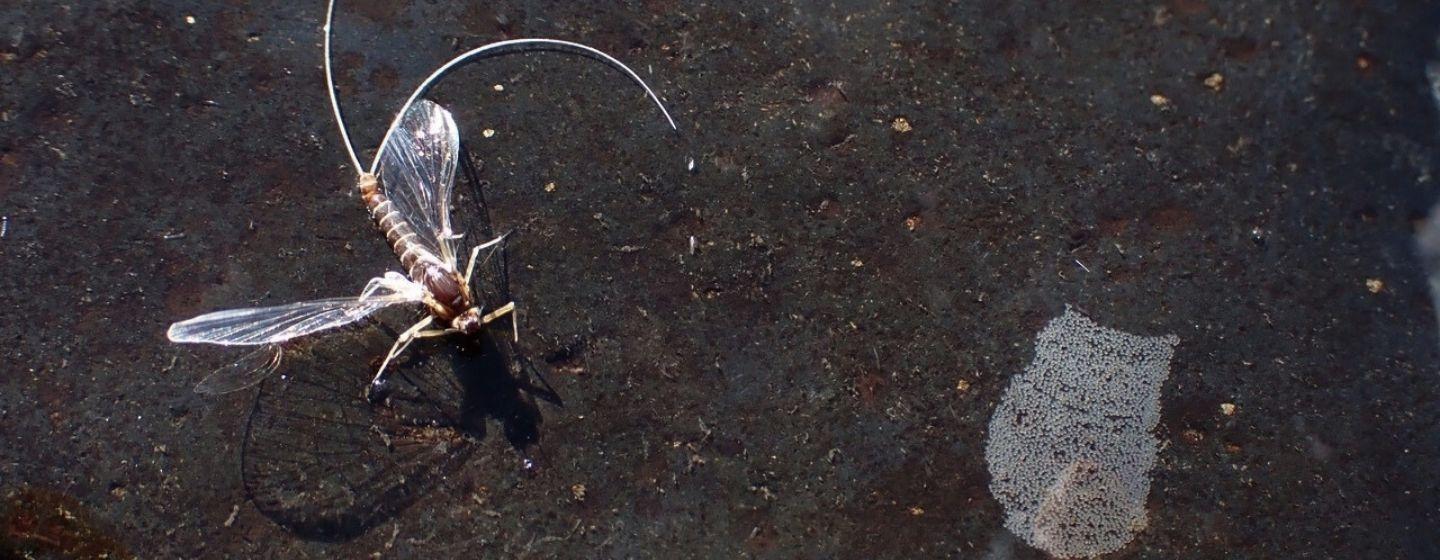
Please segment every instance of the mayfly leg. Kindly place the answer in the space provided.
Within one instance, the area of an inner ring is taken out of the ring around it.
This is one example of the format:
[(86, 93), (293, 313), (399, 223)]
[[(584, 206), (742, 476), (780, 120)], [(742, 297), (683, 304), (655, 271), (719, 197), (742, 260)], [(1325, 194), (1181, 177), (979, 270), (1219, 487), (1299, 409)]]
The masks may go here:
[[(481, 319), (481, 325), (488, 324), (508, 314), (516, 314), (511, 316), (512, 330), (513, 339), (518, 342), (518, 315), (515, 304), (512, 300), (500, 308), (484, 315)], [(464, 277), (466, 284), (470, 285), (479, 254), (482, 250), (493, 247), (503, 241), (510, 234), (506, 233), (480, 245), (472, 248)], [(493, 252), (485, 257), (488, 261)]]
[(471, 281), (474, 269), (477, 263), (477, 259), (480, 252), (485, 249), (493, 247), (501, 242), (505, 239), (506, 235), (502, 235), (473, 248), (472, 248), (464, 277), (467, 284)]
[(433, 316), (426, 316), (406, 330), (399, 336), (383, 361), (379, 369), (372, 380), (370, 388), (373, 395), (387, 384), (386, 371), (390, 362), (407, 348), (414, 339), (419, 337), (420, 333), (434, 321)]
[(518, 343), (518, 314), (515, 303), (513, 301), (481, 317), (481, 324), (488, 324), (510, 313), (514, 340)]

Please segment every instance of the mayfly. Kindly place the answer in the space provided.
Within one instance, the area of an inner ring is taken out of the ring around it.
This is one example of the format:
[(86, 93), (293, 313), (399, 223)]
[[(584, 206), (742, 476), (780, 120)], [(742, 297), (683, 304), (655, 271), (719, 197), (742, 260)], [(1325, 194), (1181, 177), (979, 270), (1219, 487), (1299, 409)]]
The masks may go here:
[(451, 113), (432, 101), (419, 99), (442, 76), (464, 62), (509, 51), (531, 49), (569, 51), (593, 57), (621, 71), (641, 87), (664, 116), (671, 130), (679, 132), (672, 118), (652, 89), (629, 67), (601, 51), (577, 43), (548, 39), (517, 39), (488, 44), (460, 54), (432, 72), (410, 96), (390, 126), (369, 169), (362, 167), (340, 110), (331, 65), (331, 31), (335, 0), (330, 0), (324, 28), (324, 65), (330, 102), (346, 151), (358, 174), (357, 189), (372, 218), (393, 249), (406, 273), (390, 271), (370, 280), (358, 296), (321, 299), (276, 306), (212, 312), (170, 325), (167, 336), (172, 342), (262, 347), (207, 376), (196, 388), (197, 393), (223, 394), (256, 384), (280, 366), (282, 342), (357, 322), (383, 308), (403, 305), (422, 306), (426, 315), (400, 334), (378, 368), (369, 388), (373, 392), (384, 388), (387, 366), (416, 339), (454, 334), (475, 336), (488, 324), (515, 311), (514, 301), (489, 311), (474, 297), (470, 282), (482, 250), (493, 254), (503, 240), (503, 235), (474, 246), (461, 273), (455, 242), (464, 235), (452, 229), (450, 214), (452, 193), (460, 147), (459, 132)]

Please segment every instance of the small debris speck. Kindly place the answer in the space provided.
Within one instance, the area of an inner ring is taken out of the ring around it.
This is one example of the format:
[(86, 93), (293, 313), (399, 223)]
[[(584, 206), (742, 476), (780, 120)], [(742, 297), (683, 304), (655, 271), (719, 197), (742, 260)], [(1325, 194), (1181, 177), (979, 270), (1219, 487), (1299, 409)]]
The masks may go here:
[(1157, 107), (1168, 107), (1171, 102), (1169, 98), (1163, 95), (1159, 94), (1152, 94), (1149, 99), (1152, 104)]
[(1237, 406), (1234, 404), (1229, 402), (1220, 404), (1220, 410), (1223, 415), (1228, 416), (1233, 416), (1237, 411)]
[(505, 87), (501, 84), (495, 84), (493, 87), (494, 91), (499, 92), (503, 92)]
[(190, 25), (194, 25), (197, 21), (195, 17), (192, 15), (187, 15), (184, 19), (186, 23)]
[(487, 129), (482, 130), (482, 135), (486, 138), (490, 138), (494, 136), (496, 132), (494, 129)]
[(1204, 79), (1204, 85), (1216, 92), (1219, 92), (1223, 89), (1225, 82), (1224, 76), (1219, 73), (1212, 73)]
[(924, 515), (925, 511), (924, 509), (918, 506), (913, 506), (909, 508), (909, 513), (913, 516), (919, 516)]
[(914, 231), (918, 228), (921, 223), (922, 219), (919, 215), (911, 215), (904, 220), (904, 224), (906, 228), (910, 231)]
[(1379, 294), (1384, 288), (1384, 284), (1382, 280), (1378, 278), (1371, 278), (1366, 280), (1365, 285), (1369, 292), (1373, 294)]
[(556, 190), (556, 186), (555, 182), (547, 182), (544, 186), (544, 192), (553, 192)]
[(913, 130), (912, 126), (905, 117), (896, 117), (892, 123), (892, 129), (900, 133), (907, 133)]
[(864, 264), (862, 260), (858, 258), (851, 260), (851, 265), (858, 268), (859, 267), (863, 267)]
[(577, 502), (582, 502), (585, 500), (587, 491), (585, 485), (581, 484), (574, 484), (571, 488), (573, 498)]
[(956, 390), (961, 393), (968, 391), (971, 385), (970, 382), (964, 379), (959, 379), (956, 384)]

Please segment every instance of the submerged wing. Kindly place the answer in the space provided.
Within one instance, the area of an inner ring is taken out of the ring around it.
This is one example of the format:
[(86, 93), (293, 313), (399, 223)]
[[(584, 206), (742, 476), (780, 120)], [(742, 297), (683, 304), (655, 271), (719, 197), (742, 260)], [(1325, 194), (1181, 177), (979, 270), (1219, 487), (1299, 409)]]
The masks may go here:
[(381, 156), (379, 173), (383, 190), (394, 206), (411, 225), (416, 234), (416, 241), (453, 268), (456, 264), (456, 256), (452, 243), (455, 235), (450, 222), (450, 208), (459, 148), (459, 135), (457, 127), (449, 112), (431, 101), (422, 99), (413, 104), (385, 143), (385, 151)]
[(398, 304), (423, 301), (423, 288), (392, 272), (384, 278), (373, 279), (360, 297), (322, 299), (270, 307), (228, 310), (210, 313), (171, 325), (167, 333), (171, 342), (231, 345), (252, 345), (273, 344), (357, 321), (382, 308)]
[(278, 368), (281, 362), (282, 351), (280, 347), (275, 345), (267, 345), (233, 359), (206, 377), (193, 389), (197, 393), (211, 395), (223, 394), (246, 388), (259, 383)]
[[(469, 188), (460, 188), (455, 202), (460, 209), (456, 216), (461, 228), (470, 234), (458, 241), (465, 255), (469, 253), (469, 244), (495, 238), (495, 234), (484, 195), (488, 183), (480, 178), (480, 171), (485, 165), (462, 146), (460, 161), (463, 176)], [(496, 346), (498, 355), (523, 391), (557, 406), (563, 406), (563, 400), (527, 356), (518, 341), (503, 335), (507, 321), (511, 329), (517, 329), (518, 313), (511, 313), (499, 319), (500, 324), (490, 326), (491, 332), (497, 334), (486, 338)], [(509, 289), (507, 254), (504, 241), (489, 249), (489, 253), (480, 256), (471, 281), (471, 288), (487, 310), (497, 309), (515, 301)]]
[[(432, 503), (423, 499), (431, 491), (448, 492), (444, 482), (502, 480), (515, 469), (503, 454), (476, 453), (492, 422), (507, 411), (485, 406), (488, 401), (509, 398), (485, 381), (498, 373), (473, 371), (468, 363), (487, 356), (464, 353), (465, 340), (454, 337), (420, 339), (390, 366), (391, 388), (385, 405), (370, 402), (361, 388), (375, 373), (376, 360), (390, 351), (397, 335), (414, 322), (414, 314), (391, 307), (331, 336), (309, 338), (287, 350), (282, 368), (261, 386), (246, 425), (241, 452), (241, 475), (245, 491), (258, 511), (288, 531), (306, 538), (335, 542), (358, 537), (413, 507), (423, 516), (442, 516), (449, 509), (444, 500)], [(454, 478), (463, 466), (465, 475)]]

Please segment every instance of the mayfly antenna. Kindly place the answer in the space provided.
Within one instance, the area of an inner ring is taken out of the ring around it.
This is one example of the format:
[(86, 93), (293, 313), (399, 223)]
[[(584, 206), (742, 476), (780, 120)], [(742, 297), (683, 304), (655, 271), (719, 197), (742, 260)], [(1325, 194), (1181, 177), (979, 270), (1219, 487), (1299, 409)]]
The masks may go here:
[(333, 16), (335, 5), (335, 0), (329, 0), (326, 15), (324, 29), (324, 68), (327, 85), (327, 91), (336, 121), (347, 153), (358, 174), (363, 174), (364, 171), (350, 137), (339, 106), (332, 67), (331, 43)]
[[(552, 50), (562, 52), (572, 52), (592, 57), (623, 72), (643, 89), (650, 100), (659, 108), (671, 129), (678, 134), (678, 127), (660, 99), (642, 78), (628, 66), (608, 54), (588, 46), (564, 40), (531, 38), (501, 41), (478, 47), (456, 56), (430, 74), (416, 89), (397, 113), (389, 128), (369, 170), (371, 174), (376, 173), (391, 133), (397, 128), (412, 104), (429, 90), (431, 86), (456, 66), (472, 60), (522, 50)], [(691, 158), (686, 164), (692, 171), (695, 162)]]

